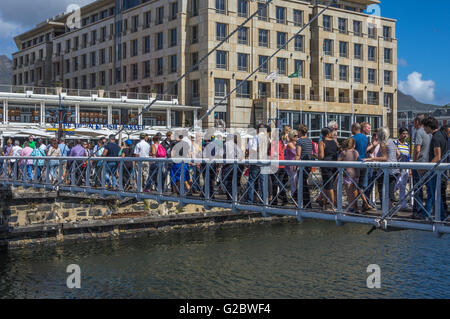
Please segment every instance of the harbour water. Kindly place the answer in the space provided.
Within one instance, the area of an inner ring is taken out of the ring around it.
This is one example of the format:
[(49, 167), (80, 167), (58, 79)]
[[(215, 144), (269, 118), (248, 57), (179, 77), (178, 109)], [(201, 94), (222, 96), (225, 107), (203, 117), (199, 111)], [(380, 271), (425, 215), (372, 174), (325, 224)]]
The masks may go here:
[[(266, 224), (210, 230), (162, 234), (138, 239), (125, 239), (67, 244), (51, 247), (28, 248), (0, 253), (0, 298), (450, 298), (450, 235), (439, 239), (428, 233), (413, 231), (386, 232), (376, 231), (367, 237), (368, 226), (348, 225), (339, 228), (333, 223), (317, 221), (306, 221), (302, 224), (296, 223)], [(71, 264), (78, 264), (81, 270), (81, 289), (69, 289), (66, 285), (67, 276), (66, 267)], [(381, 289), (367, 289), (367, 266), (375, 263), (381, 268)]]

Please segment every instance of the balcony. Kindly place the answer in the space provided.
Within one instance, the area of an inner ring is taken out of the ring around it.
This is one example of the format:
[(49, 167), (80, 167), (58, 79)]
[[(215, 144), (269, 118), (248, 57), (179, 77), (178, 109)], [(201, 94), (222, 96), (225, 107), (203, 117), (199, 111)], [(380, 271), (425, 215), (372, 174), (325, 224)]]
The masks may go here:
[(334, 96), (325, 96), (324, 99), (326, 102), (335, 102), (335, 100)]
[(324, 55), (328, 56), (332, 56), (333, 54), (334, 53), (330, 50), (324, 50)]
[(320, 96), (311, 94), (309, 96), (309, 100), (312, 101), (320, 101)]
[(259, 44), (260, 47), (268, 47), (268, 42), (264, 42), (260, 41)]
[(350, 98), (345, 96), (339, 96), (339, 103), (350, 103)]
[(277, 96), (278, 99), (289, 99), (289, 93), (285, 92), (277, 92), (276, 96)]
[(219, 69), (227, 70), (225, 69), (227, 69), (227, 65), (225, 64), (216, 64), (216, 68)]
[(375, 98), (368, 98), (367, 103), (370, 105), (379, 105), (379, 100)]
[(305, 95), (300, 93), (294, 93), (293, 96), (294, 100), (305, 100)]
[(238, 70), (239, 71), (247, 72), (248, 70), (248, 66), (239, 66), (239, 64), (237, 68)]
[(363, 99), (361, 98), (354, 98), (353, 101), (354, 104), (363, 104)]
[(239, 44), (248, 45), (248, 41), (245, 37), (245, 39), (243, 38), (239, 38), (238, 41)]

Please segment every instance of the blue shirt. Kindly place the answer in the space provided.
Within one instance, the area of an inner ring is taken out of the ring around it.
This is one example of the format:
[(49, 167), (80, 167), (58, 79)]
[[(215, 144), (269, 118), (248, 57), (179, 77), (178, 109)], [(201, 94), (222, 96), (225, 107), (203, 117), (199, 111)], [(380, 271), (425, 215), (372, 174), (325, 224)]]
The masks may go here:
[(69, 151), (70, 153), (70, 148), (65, 144), (59, 144), (58, 146), (60, 150), (61, 154), (61, 157), (68, 157)]
[(368, 145), (368, 141), (369, 143), (367, 136), (361, 133), (359, 133), (353, 136), (354, 141), (355, 139), (356, 145), (355, 149), (358, 151), (360, 160), (361, 161), (366, 158), (366, 154)]

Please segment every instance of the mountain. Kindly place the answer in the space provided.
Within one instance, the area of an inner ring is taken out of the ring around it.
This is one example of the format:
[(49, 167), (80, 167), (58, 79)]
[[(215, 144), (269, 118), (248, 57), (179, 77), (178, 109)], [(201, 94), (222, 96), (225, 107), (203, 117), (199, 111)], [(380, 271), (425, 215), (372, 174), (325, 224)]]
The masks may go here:
[(6, 84), (10, 85), (11, 83), (11, 79), (12, 61), (5, 55), (1, 55), (0, 58), (0, 84)]
[(443, 106), (429, 104), (425, 104), (418, 101), (413, 97), (405, 94), (399, 90), (398, 93), (398, 112), (410, 111), (419, 112), (427, 112), (436, 110), (438, 108), (442, 108)]

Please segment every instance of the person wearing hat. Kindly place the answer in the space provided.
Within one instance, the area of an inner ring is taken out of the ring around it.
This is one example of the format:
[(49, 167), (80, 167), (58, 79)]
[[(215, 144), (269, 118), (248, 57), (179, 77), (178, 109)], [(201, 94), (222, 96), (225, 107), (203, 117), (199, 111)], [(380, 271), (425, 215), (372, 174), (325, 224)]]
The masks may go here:
[(134, 152), (134, 156), (140, 158), (142, 162), (142, 174), (141, 185), (145, 186), (144, 185), (147, 180), (149, 175), (150, 162), (146, 160), (150, 157), (151, 148), (149, 143), (147, 142), (148, 138), (148, 135), (144, 133), (140, 133), (140, 141), (135, 147)]

